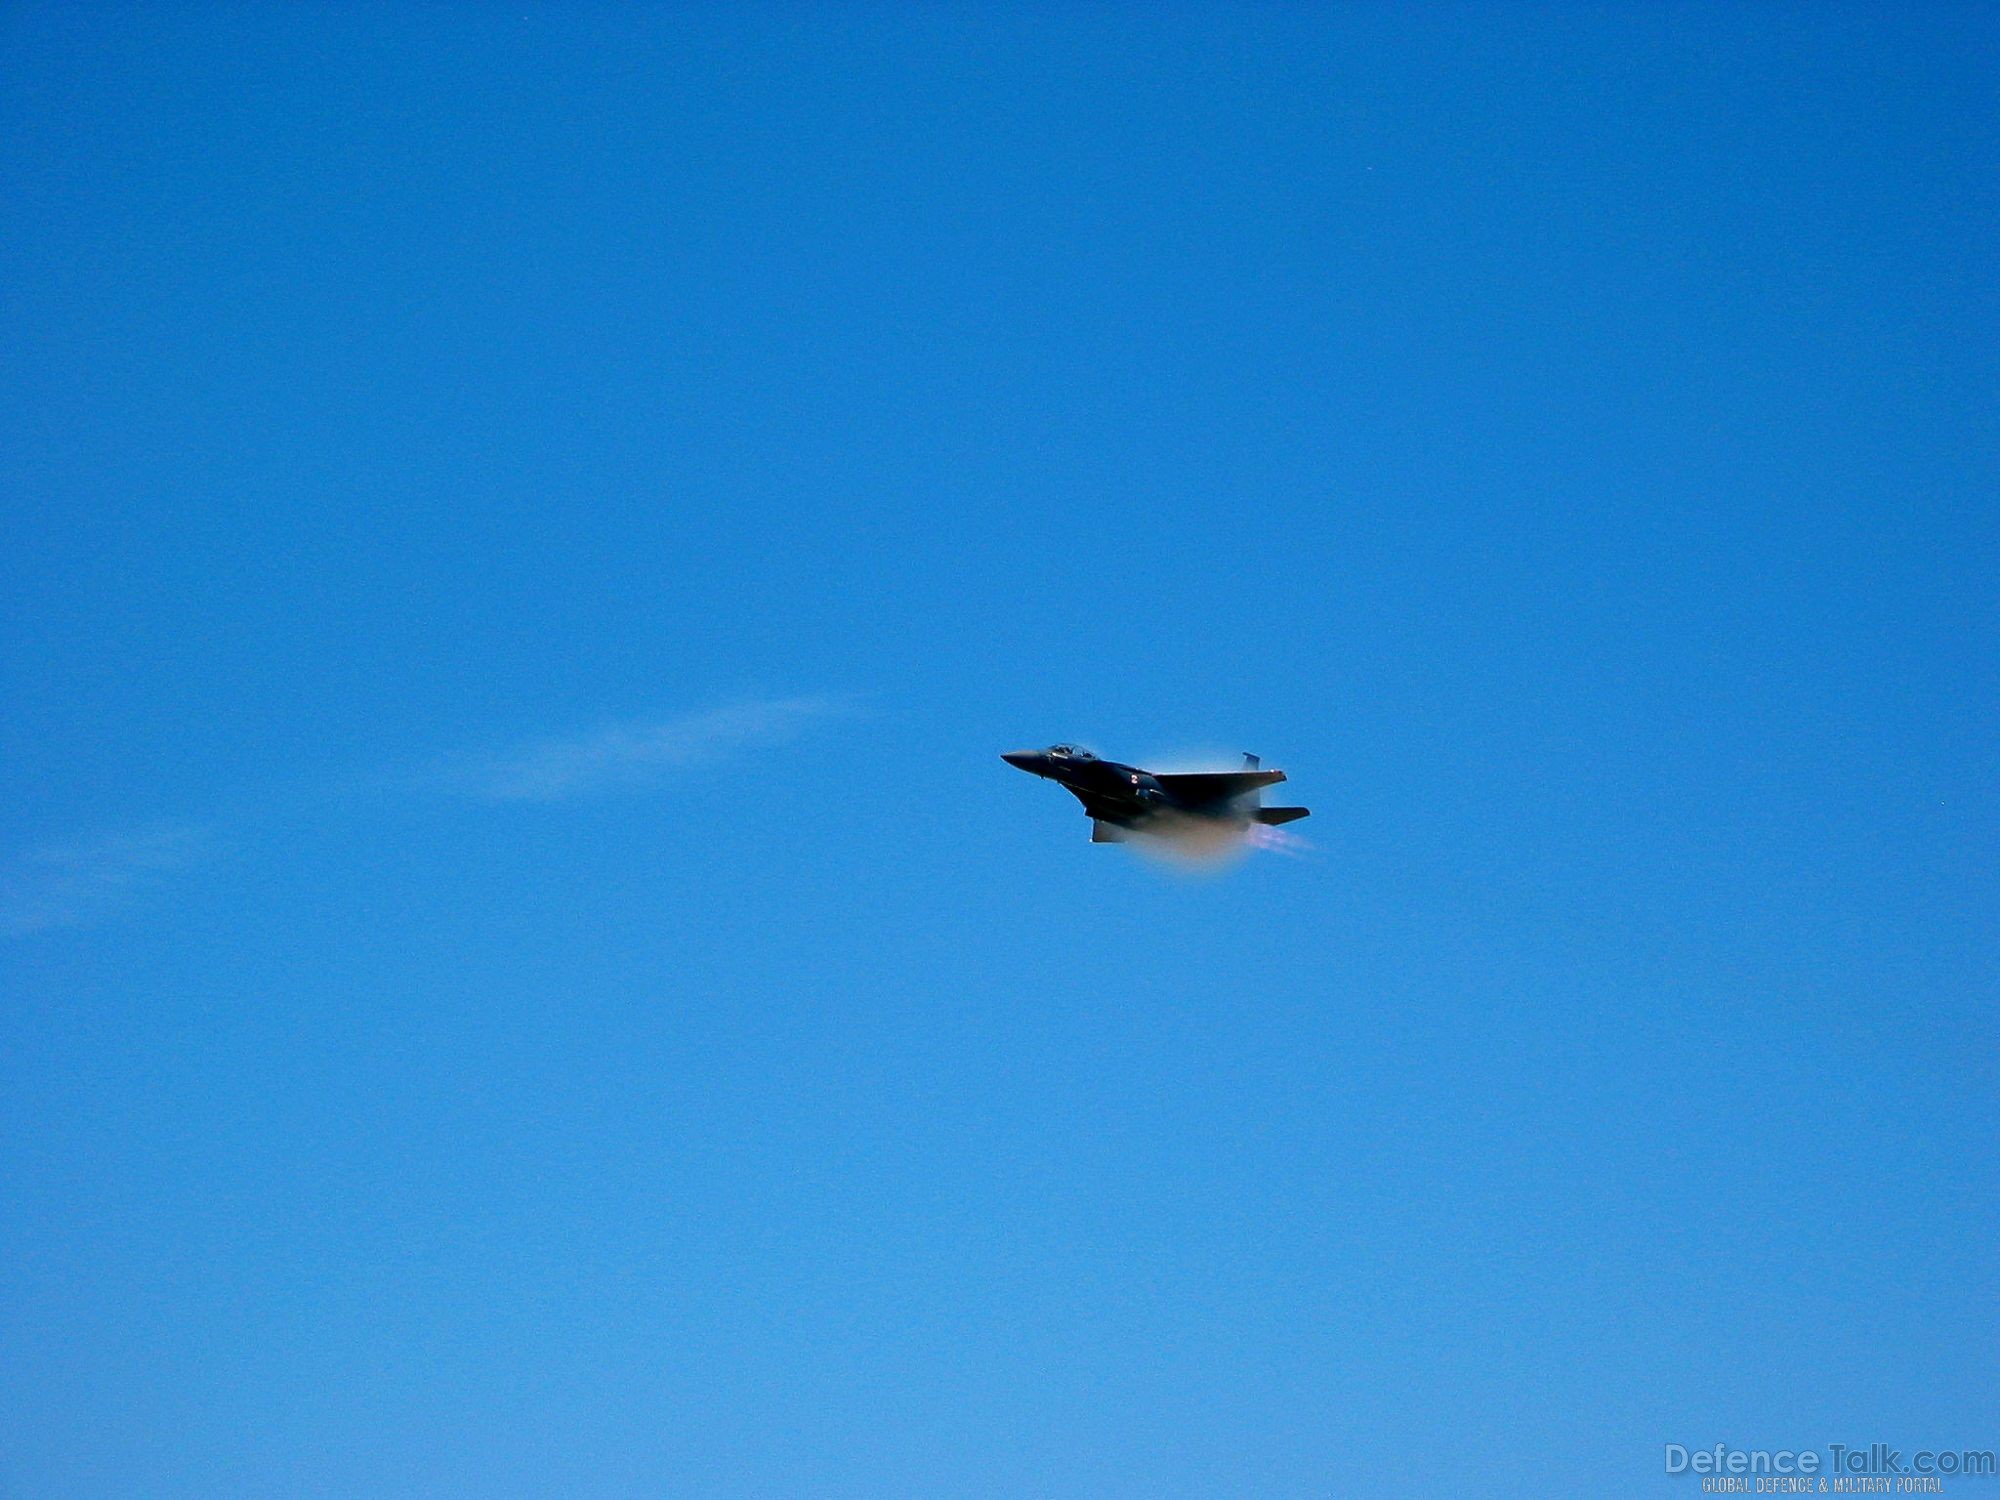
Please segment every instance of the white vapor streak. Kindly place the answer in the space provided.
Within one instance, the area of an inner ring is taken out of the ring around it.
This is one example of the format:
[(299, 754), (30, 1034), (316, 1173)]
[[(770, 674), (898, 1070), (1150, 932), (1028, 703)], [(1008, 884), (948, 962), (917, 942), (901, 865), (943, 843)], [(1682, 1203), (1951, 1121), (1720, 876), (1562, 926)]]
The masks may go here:
[(648, 724), (610, 726), (586, 736), (531, 745), (483, 765), (456, 779), (462, 789), (487, 800), (551, 802), (607, 790), (647, 785), (672, 770), (698, 765), (728, 752), (790, 741), (812, 723), (848, 711), (849, 705), (839, 699), (819, 696), (748, 701)]
[(1316, 847), (1308, 839), (1278, 827), (1261, 825), (1250, 828), (1248, 838), (1254, 847), (1296, 858), (1303, 858)]

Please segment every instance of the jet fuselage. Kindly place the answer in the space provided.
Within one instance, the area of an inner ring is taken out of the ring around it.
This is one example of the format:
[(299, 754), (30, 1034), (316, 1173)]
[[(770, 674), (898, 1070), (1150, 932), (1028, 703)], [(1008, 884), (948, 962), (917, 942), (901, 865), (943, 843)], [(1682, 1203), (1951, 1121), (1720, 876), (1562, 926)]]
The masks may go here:
[(1277, 824), (1308, 815), (1303, 808), (1262, 808), (1256, 805), (1261, 788), (1286, 780), (1283, 771), (1262, 769), (1254, 757), (1247, 756), (1244, 770), (1226, 772), (1152, 773), (1138, 767), (1102, 759), (1074, 746), (1059, 744), (1048, 748), (1004, 753), (1002, 759), (1021, 770), (1057, 782), (1076, 796), (1097, 826), (1093, 835), (1100, 841), (1118, 841), (1112, 830), (1163, 832), (1192, 823), (1213, 828), (1248, 828), (1252, 823)]

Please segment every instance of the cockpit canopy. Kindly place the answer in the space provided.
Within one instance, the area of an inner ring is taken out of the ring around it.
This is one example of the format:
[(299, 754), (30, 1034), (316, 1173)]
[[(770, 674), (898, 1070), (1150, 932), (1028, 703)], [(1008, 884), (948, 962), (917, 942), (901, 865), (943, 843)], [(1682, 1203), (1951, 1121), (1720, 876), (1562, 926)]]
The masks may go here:
[(1081, 761), (1089, 761), (1097, 758), (1089, 751), (1070, 744), (1058, 744), (1050, 747), (1049, 754), (1054, 758)]

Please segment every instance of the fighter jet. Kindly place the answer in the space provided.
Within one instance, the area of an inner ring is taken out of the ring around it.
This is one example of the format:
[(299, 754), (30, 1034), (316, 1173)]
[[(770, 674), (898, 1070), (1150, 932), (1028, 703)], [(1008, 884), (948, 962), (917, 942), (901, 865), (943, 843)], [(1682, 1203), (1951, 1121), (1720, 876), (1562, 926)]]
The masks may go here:
[(1281, 825), (1310, 815), (1305, 807), (1263, 807), (1258, 804), (1262, 788), (1287, 780), (1282, 770), (1263, 769), (1257, 756), (1245, 754), (1241, 771), (1156, 773), (1100, 758), (1074, 745), (1058, 744), (1045, 749), (1004, 752), (1001, 758), (1012, 766), (1060, 784), (1078, 798), (1092, 822), (1092, 843), (1125, 842), (1133, 833), (1167, 837), (1217, 838), (1241, 834), (1254, 825)]

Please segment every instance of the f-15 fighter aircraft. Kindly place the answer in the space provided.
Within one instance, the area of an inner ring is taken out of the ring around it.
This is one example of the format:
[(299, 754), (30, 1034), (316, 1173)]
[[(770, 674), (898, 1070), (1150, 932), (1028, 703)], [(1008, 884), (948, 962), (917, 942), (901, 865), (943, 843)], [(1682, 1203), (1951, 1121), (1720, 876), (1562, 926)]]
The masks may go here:
[(1000, 757), (1014, 767), (1059, 783), (1079, 799), (1092, 822), (1092, 842), (1122, 842), (1135, 832), (1171, 838), (1182, 835), (1213, 837), (1246, 831), (1254, 825), (1279, 825), (1309, 816), (1305, 807), (1263, 807), (1258, 804), (1262, 788), (1287, 780), (1284, 771), (1262, 768), (1257, 756), (1245, 754), (1243, 770), (1215, 772), (1151, 773), (1129, 765), (1104, 760), (1071, 744), (1056, 744), (1045, 749), (1008, 752)]

